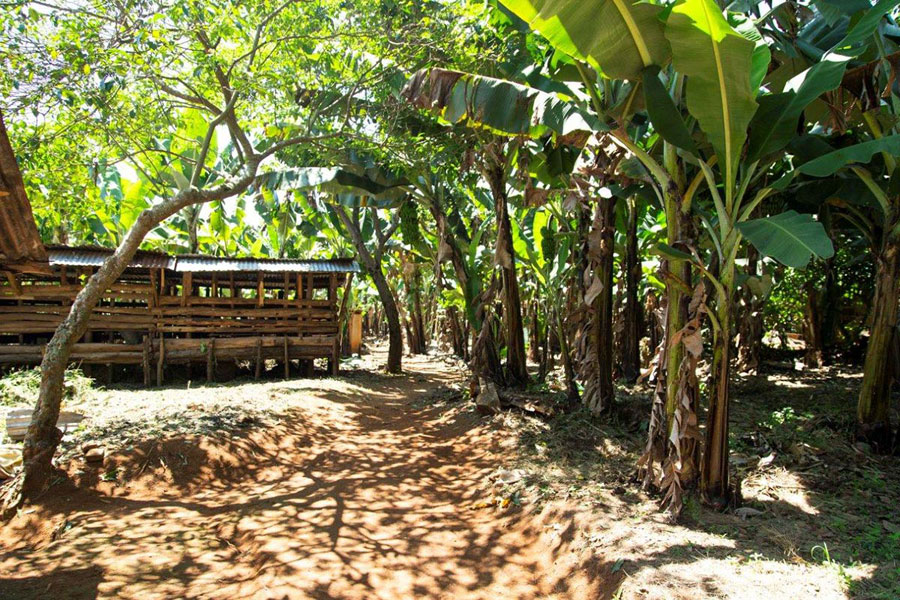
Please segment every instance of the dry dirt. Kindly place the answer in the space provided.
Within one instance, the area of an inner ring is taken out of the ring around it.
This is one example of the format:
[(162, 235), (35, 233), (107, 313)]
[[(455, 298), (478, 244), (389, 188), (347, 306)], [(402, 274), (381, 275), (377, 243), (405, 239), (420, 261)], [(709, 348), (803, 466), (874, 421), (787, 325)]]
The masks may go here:
[[(406, 374), (396, 377), (360, 371), (342, 378), (135, 392), (106, 392), (95, 405), (117, 408), (115, 418), (96, 417), (93, 432), (104, 432), (121, 447), (96, 468), (75, 457), (64, 465), (69, 477), (56, 483), (40, 502), (0, 528), (0, 599), (118, 598), (401, 599), (411, 598), (558, 599), (847, 598), (840, 575), (828, 565), (753, 552), (734, 537), (672, 524), (656, 512), (652, 500), (612, 483), (543, 498), (532, 474), (520, 471), (523, 433), (509, 428), (506, 417), (482, 418), (453, 396), (462, 374), (448, 362), (424, 357), (405, 359)], [(157, 421), (188, 422), (190, 413), (206, 418), (199, 433)], [(596, 447), (597, 462), (627, 460), (613, 447)], [(756, 527), (728, 515), (732, 527)], [(384, 361), (376, 350), (364, 368)]]

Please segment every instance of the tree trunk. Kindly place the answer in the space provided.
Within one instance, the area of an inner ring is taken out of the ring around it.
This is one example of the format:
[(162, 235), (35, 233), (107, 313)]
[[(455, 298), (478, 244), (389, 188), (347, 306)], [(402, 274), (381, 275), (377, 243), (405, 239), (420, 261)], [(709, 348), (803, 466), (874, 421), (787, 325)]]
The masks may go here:
[[(864, 367), (864, 373), (857, 408), (857, 431), (858, 437), (872, 444), (879, 452), (886, 452), (890, 450), (892, 433), (890, 417), (892, 382), (900, 373), (894, 372), (895, 362), (899, 359), (890, 352), (895, 346), (898, 333), (898, 304), (900, 300), (900, 233), (888, 233), (881, 252), (876, 258), (876, 285), (872, 311), (871, 334), (868, 343)], [(887, 223), (885, 231), (892, 232), (900, 228), (900, 213)]]
[(820, 368), (824, 365), (823, 350), (821, 296), (813, 281), (807, 281), (804, 286), (806, 293), (806, 302), (804, 314), (804, 338), (805, 344), (804, 363), (807, 368)]
[(727, 260), (723, 266), (719, 278), (725, 294), (716, 298), (716, 319), (720, 327), (714, 336), (713, 349), (713, 361), (711, 366), (709, 388), (710, 394), (706, 441), (701, 467), (701, 493), (705, 502), (718, 509), (724, 509), (732, 499), (729, 477), (729, 425), (730, 361), (732, 338), (732, 312), (735, 269), (733, 261)]
[(531, 302), (531, 324), (529, 334), (530, 332), (529, 356), (532, 362), (539, 363), (540, 359), (540, 341), (541, 337), (540, 330), (538, 305), (536, 301)]
[(599, 251), (595, 256), (595, 276), (603, 287), (593, 304), (593, 312), (592, 341), (596, 349), (597, 391), (590, 407), (595, 414), (606, 410), (612, 406), (615, 396), (613, 381), (613, 368), (615, 361), (613, 341), (613, 284), (616, 198), (600, 199), (595, 224), (596, 231), (592, 235), (599, 235)]
[(633, 197), (628, 200), (628, 208), (626, 242), (624, 262), (625, 301), (624, 310), (624, 325), (621, 362), (623, 378), (628, 384), (634, 384), (640, 374), (640, 338), (641, 305), (638, 299), (638, 287), (642, 272), (641, 264), (638, 254), (638, 245), (637, 230), (638, 218), (636, 202)]
[(86, 332), (92, 311), (108, 288), (124, 271), (150, 230), (179, 211), (191, 205), (224, 199), (243, 192), (253, 180), (261, 158), (257, 156), (249, 159), (241, 177), (230, 185), (205, 191), (190, 188), (165, 201), (142, 212), (115, 251), (88, 280), (76, 297), (67, 316), (60, 325), (47, 345), (41, 365), (41, 380), (38, 398), (26, 436), (23, 448), (23, 468), (21, 476), (8, 488), (4, 501), (4, 517), (10, 514), (26, 499), (35, 497), (48, 484), (52, 471), (52, 459), (62, 435), (56, 426), (64, 389), (64, 375), (73, 347)]
[(394, 295), (386, 279), (381, 267), (380, 261), (369, 252), (361, 233), (357, 213), (351, 218), (343, 207), (338, 206), (336, 212), (352, 239), (359, 258), (366, 270), (373, 280), (384, 310), (384, 315), (387, 321), (389, 338), (389, 348), (386, 369), (388, 373), (400, 373), (402, 369), (403, 335), (399, 312)]
[(493, 195), (497, 225), (497, 236), (495, 262), (501, 269), (502, 281), (502, 292), (507, 350), (507, 383), (514, 386), (525, 386), (528, 381), (524, 332), (519, 286), (516, 272), (511, 223), (508, 211), (505, 168), (496, 162), (485, 169)]
[[(439, 253), (439, 260), (450, 259), (458, 282), (462, 290), (465, 305), (466, 321), (466, 349), (465, 354), (472, 367), (473, 373), (500, 384), (504, 379), (495, 341), (492, 330), (483, 331), (485, 325), (484, 321), (488, 302), (493, 301), (494, 293), (481, 288), (481, 280), (470, 276), (457, 236), (452, 229), (445, 209), (439, 198), (434, 196), (427, 196), (421, 199), (428, 207), (436, 223), (440, 238)], [(472, 341), (471, 352), (468, 348), (468, 331), (471, 326), (472, 332)], [(461, 231), (460, 235), (466, 237), (468, 232)]]
[[(764, 326), (763, 317), (763, 309), (766, 298), (759, 298), (749, 285), (745, 285), (742, 297), (743, 303), (738, 321), (739, 335), (739, 340), (737, 364), (740, 371), (756, 375), (760, 366)], [(759, 253), (754, 247), (748, 246), (748, 274), (752, 277), (758, 277)]]

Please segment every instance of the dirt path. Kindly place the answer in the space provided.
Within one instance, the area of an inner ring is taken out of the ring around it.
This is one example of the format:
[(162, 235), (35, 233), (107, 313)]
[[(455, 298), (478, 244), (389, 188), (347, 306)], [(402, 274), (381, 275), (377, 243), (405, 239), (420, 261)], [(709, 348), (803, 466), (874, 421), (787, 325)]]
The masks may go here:
[[(270, 424), (251, 424), (243, 433), (218, 437), (182, 437), (140, 446), (111, 458), (101, 470), (73, 462), (69, 469), (72, 479), (53, 488), (54, 497), (0, 529), (0, 598), (338, 598), (342, 599), (463, 598), (609, 598), (620, 578), (610, 565), (569, 544), (569, 536), (519, 509), (480, 506), (490, 497), (489, 475), (503, 464), (505, 450), (494, 432), (466, 408), (437, 407), (423, 400), (456, 377), (437, 361), (408, 359), (404, 377), (359, 374), (342, 381), (301, 381), (192, 390), (186, 397), (216, 394), (220, 400), (239, 387), (242, 394), (276, 394), (287, 406), (285, 416)], [(116, 476), (118, 483), (100, 481), (102, 472)]]

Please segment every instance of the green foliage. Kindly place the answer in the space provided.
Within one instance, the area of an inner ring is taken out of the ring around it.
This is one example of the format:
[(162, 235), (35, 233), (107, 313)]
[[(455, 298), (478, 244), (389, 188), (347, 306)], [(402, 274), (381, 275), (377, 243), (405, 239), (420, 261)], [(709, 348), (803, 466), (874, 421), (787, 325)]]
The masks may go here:
[[(40, 385), (41, 375), (40, 370), (36, 368), (25, 370), (13, 371), (0, 378), (0, 406), (33, 406), (37, 400)], [(93, 380), (85, 376), (81, 370), (72, 368), (65, 372), (64, 401), (80, 401), (86, 398), (91, 391), (94, 384)]]
[(822, 224), (814, 220), (811, 215), (801, 215), (792, 210), (772, 216), (743, 222), (736, 225), (742, 234), (765, 256), (769, 256), (790, 267), (799, 268), (805, 267), (813, 257), (830, 258), (834, 253), (833, 245)]

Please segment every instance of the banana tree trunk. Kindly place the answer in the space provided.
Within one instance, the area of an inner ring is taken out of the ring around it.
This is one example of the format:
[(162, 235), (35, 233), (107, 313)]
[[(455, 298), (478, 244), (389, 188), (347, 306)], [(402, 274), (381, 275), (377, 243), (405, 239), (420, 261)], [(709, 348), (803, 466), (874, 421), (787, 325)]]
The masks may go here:
[(628, 210), (626, 240), (624, 263), (625, 300), (623, 317), (624, 323), (621, 364), (623, 379), (630, 384), (634, 384), (640, 374), (640, 336), (641, 306), (638, 300), (638, 284), (641, 274), (641, 266), (638, 255), (638, 242), (637, 231), (638, 217), (636, 203), (634, 198), (629, 198), (628, 203)]
[[(470, 361), (474, 372), (497, 383), (504, 381), (502, 368), (492, 330), (483, 331), (486, 302), (493, 300), (493, 294), (485, 295), (479, 280), (470, 276), (457, 235), (453, 232), (445, 208), (438, 198), (428, 196), (422, 198), (435, 221), (441, 241), (439, 253), (444, 259), (450, 260), (464, 299), (466, 321), (464, 343), (466, 360)], [(472, 345), (469, 351), (469, 327), (472, 331)]]
[(735, 267), (733, 259), (726, 259), (719, 276), (723, 292), (716, 298), (715, 317), (718, 324), (713, 343), (713, 360), (711, 368), (709, 386), (710, 394), (705, 447), (701, 465), (701, 494), (705, 502), (718, 509), (724, 509), (732, 499), (729, 478), (729, 416), (731, 352), (733, 330), (732, 319), (735, 278)]
[[(738, 316), (739, 342), (737, 364), (740, 371), (756, 375), (760, 366), (764, 324), (762, 311), (765, 300), (756, 296), (749, 285), (744, 287), (742, 313)], [(759, 260), (759, 252), (751, 245), (748, 249), (748, 274), (753, 277), (758, 276)]]
[(508, 211), (508, 202), (505, 171), (501, 165), (493, 165), (486, 169), (494, 200), (497, 229), (496, 262), (500, 267), (502, 278), (502, 292), (506, 335), (508, 384), (515, 386), (525, 386), (528, 381), (523, 321), (519, 286), (516, 272), (511, 223)]
[[(864, 374), (857, 407), (857, 433), (860, 438), (872, 444), (879, 451), (886, 452), (890, 449), (892, 432), (890, 419), (891, 391), (894, 378), (900, 377), (900, 373), (894, 372), (893, 363), (898, 360), (891, 352), (898, 334), (898, 304), (900, 300), (900, 233), (888, 236), (876, 261), (876, 286), (872, 310), (871, 334), (868, 344), (864, 367)], [(889, 232), (900, 227), (900, 210), (886, 229)]]
[(613, 283), (616, 199), (600, 199), (595, 226), (599, 235), (599, 250), (595, 270), (596, 275), (603, 287), (593, 304), (594, 319), (591, 332), (593, 345), (596, 349), (597, 388), (595, 397), (591, 401), (590, 410), (596, 414), (609, 409), (614, 402), (615, 392), (613, 381), (613, 369), (615, 361), (613, 338)]
[(824, 365), (823, 352), (823, 345), (821, 299), (821, 294), (812, 281), (807, 281), (805, 285), (806, 297), (806, 302), (804, 314), (804, 338), (805, 344), (804, 363), (807, 368), (819, 368)]

